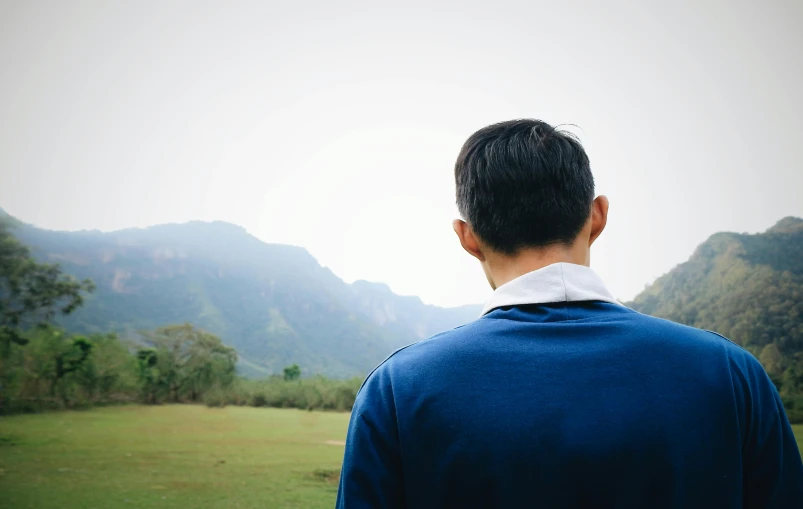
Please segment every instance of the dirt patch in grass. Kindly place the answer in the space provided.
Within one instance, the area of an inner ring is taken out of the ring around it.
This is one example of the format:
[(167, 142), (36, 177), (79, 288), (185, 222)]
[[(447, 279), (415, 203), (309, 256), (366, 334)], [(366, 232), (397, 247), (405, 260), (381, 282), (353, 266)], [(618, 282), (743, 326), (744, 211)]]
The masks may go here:
[(345, 446), (345, 441), (333, 440), (328, 440), (324, 442), (324, 443), (328, 445), (343, 446)]
[(316, 469), (312, 474), (313, 478), (320, 481), (335, 485), (339, 483), (340, 474), (340, 470), (332, 469)]

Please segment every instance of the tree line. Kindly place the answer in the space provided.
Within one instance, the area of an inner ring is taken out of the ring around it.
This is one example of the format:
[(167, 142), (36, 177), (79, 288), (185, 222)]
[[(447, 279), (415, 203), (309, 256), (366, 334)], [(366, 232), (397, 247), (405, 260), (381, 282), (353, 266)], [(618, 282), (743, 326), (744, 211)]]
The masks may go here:
[[(210, 406), (241, 405), (350, 410), (362, 379), (333, 380), (322, 377), (301, 378), (301, 368), (295, 364), (284, 369), (283, 374), (260, 380), (246, 380), (236, 375), (237, 353), (217, 336), (186, 323), (141, 332), (136, 340), (123, 339), (114, 334), (73, 335), (54, 324), (56, 317), (74, 312), (95, 287), (91, 280), (80, 281), (61, 272), (58, 265), (36, 262), (28, 249), (11, 234), (15, 219), (0, 216), (0, 414), (132, 402), (152, 404), (169, 403), (204, 403)], [(727, 299), (715, 313), (704, 296), (671, 300), (669, 295), (695, 295), (688, 287), (696, 278), (688, 277), (704, 260), (686, 264), (674, 283), (675, 291), (646, 296), (641, 304), (643, 311), (704, 328), (711, 328), (725, 332), (758, 357), (779, 390), (791, 422), (803, 422), (803, 352), (800, 299), (788, 299), (802, 288), (789, 271), (778, 273), (754, 269), (735, 259), (726, 278), (738, 280), (731, 286), (762, 293), (761, 310), (749, 299)]]
[(189, 324), (172, 325), (140, 333), (136, 340), (123, 339), (114, 334), (73, 335), (54, 324), (57, 316), (70, 314), (82, 305), (87, 294), (94, 290), (94, 284), (88, 280), (80, 281), (62, 273), (58, 265), (35, 262), (28, 248), (20, 243), (10, 232), (14, 225), (12, 218), (0, 218), (0, 412), (4, 414), (133, 402), (152, 404), (169, 403), (204, 403), (210, 406), (222, 406), (227, 404), (315, 409), (350, 410), (361, 383), (360, 379), (332, 380), (321, 377), (302, 379), (300, 366), (294, 365), (285, 368), (283, 374), (260, 380), (246, 380), (236, 375), (237, 352), (214, 335)]

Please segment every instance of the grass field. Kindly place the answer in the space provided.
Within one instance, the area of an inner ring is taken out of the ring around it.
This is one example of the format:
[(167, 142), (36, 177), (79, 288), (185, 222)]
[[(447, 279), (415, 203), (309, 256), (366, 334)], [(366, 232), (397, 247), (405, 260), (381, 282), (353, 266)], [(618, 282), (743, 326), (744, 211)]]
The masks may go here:
[(349, 417), (347, 413), (313, 412), (299, 410), (240, 407), (212, 409), (201, 406), (176, 405), (155, 407), (139, 406), (105, 408), (88, 411), (0, 417), (0, 507), (45, 509), (98, 508), (332, 508), (336, 495), (336, 476), (342, 460), (343, 448), (338, 442), (344, 439)]
[[(336, 495), (336, 478), (343, 452), (342, 442), (347, 428), (349, 414), (241, 407), (210, 409), (202, 406), (177, 405), (152, 407), (136, 406), (0, 418), (0, 508), (66, 509), (117, 508), (332, 508)], [(795, 426), (799, 446), (803, 451), (803, 426)]]

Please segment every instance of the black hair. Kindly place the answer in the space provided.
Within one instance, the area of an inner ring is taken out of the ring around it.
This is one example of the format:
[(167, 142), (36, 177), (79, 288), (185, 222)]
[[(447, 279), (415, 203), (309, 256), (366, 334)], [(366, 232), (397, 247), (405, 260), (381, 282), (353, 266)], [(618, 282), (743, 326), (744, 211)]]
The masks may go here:
[(459, 211), (479, 238), (494, 250), (507, 254), (513, 254), (523, 248), (546, 246), (574, 241), (589, 217), (594, 196), (594, 183), (588, 158), (579, 140), (571, 134), (557, 129), (542, 121), (533, 119), (522, 119), (498, 123), (484, 128), (471, 135), (462, 148), (455, 164), (456, 198)]

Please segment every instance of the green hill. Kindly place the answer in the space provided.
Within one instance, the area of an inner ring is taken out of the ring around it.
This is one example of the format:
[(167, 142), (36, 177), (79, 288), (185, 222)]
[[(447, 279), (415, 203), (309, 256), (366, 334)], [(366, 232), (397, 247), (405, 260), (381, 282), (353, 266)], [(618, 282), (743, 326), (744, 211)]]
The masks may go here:
[(799, 394), (803, 389), (803, 381), (798, 373), (803, 373), (803, 254), (803, 219), (787, 217), (765, 232), (757, 234), (717, 233), (700, 245), (690, 259), (660, 278), (627, 305), (639, 311), (705, 329), (717, 331), (755, 354), (786, 394)]
[(236, 348), (241, 359), (240, 370), (245, 374), (279, 373), (284, 366), (297, 362), (306, 373), (319, 373), (335, 376), (363, 375), (395, 349), (478, 317), (480, 306), (447, 309), (423, 304), (418, 298), (394, 295), (385, 285), (363, 282), (346, 284), (314, 259), (306, 250), (298, 247), (264, 243), (240, 227), (222, 222), (194, 222), (104, 233), (97, 231), (65, 232), (44, 230), (21, 224), (13, 231), (19, 240), (30, 247), (37, 258), (60, 264), (64, 271), (77, 277), (92, 279), (98, 287), (80, 310), (62, 320), (68, 330), (84, 333), (114, 331), (131, 337), (139, 330), (188, 321), (221, 337), (225, 343)]

